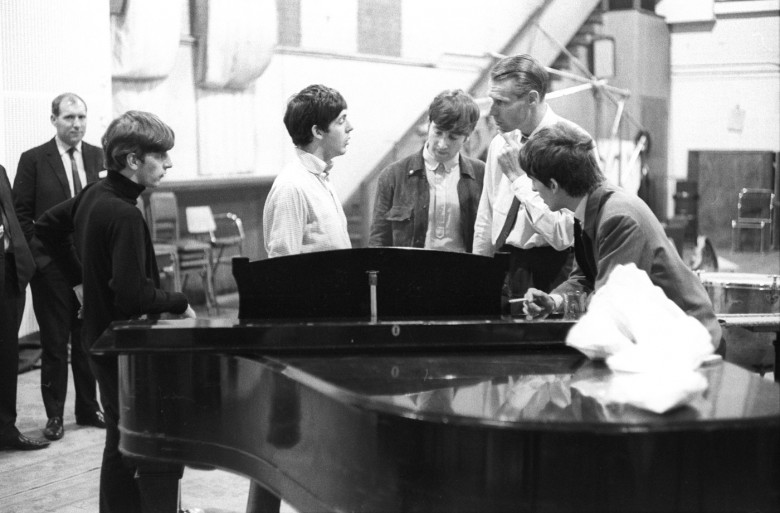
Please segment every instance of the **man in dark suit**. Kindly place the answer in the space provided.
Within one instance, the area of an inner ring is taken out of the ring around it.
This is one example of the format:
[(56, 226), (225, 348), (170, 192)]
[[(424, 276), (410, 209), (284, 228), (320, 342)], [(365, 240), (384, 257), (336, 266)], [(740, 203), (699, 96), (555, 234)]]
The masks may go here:
[(16, 427), (16, 411), (18, 364), (18, 333), (25, 302), (25, 289), (35, 269), (35, 264), (14, 211), (11, 186), (4, 167), (0, 165), (0, 250), (0, 319), (0, 449), (33, 450), (47, 447), (49, 442), (43, 440), (31, 439), (20, 433)]
[(41, 364), (41, 384), (42, 396), (48, 420), (44, 433), (49, 440), (58, 440), (64, 435), (63, 416), (68, 384), (68, 343), (71, 342), (71, 361), (75, 391), (75, 416), (78, 424), (105, 427), (102, 412), (96, 398), (96, 382), (89, 366), (88, 356), (81, 342), (81, 323), (78, 317), (79, 301), (58, 267), (35, 235), (34, 221), (48, 209), (78, 194), (85, 185), (98, 179), (99, 170), (103, 169), (103, 157), (102, 150), (83, 141), (87, 122), (87, 106), (80, 97), (72, 93), (63, 93), (52, 101), (51, 122), (57, 131), (55, 137), (44, 144), (24, 152), (21, 156), (14, 182), (15, 208), (21, 226), (33, 255), (37, 269), (31, 281), (34, 311), (39, 325), (42, 351)]
[(661, 289), (667, 297), (688, 315), (697, 319), (709, 331), (713, 346), (717, 348), (721, 340), (721, 330), (708, 295), (701, 281), (683, 261), (669, 240), (657, 218), (645, 203), (636, 196), (606, 182), (592, 153), (592, 142), (589, 137), (562, 123), (558, 123), (540, 130), (520, 151), (519, 163), (531, 179), (533, 187), (553, 212), (565, 208), (574, 213), (575, 254), (576, 264), (568, 279), (548, 294), (532, 287), (526, 294), (526, 313), (535, 318), (562, 311), (564, 293), (571, 291), (597, 292), (606, 282), (612, 270), (619, 265), (633, 263), (640, 270), (645, 271), (653, 284)]

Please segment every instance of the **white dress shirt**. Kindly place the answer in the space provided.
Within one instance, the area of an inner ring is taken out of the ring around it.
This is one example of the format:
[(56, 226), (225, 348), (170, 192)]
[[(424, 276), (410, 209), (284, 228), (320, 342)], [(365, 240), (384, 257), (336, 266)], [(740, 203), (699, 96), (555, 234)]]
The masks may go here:
[(342, 205), (328, 179), (328, 174), (330, 166), (312, 154), (296, 148), (296, 159), (287, 165), (275, 180), (265, 203), (263, 215), (263, 231), (265, 248), (270, 258), (281, 256), (331, 250), (352, 248), (347, 229), (347, 222)]
[[(532, 181), (525, 173), (511, 183), (502, 171), (498, 159), (498, 153), (506, 143), (503, 135), (497, 134), (491, 142), (486, 161), (484, 184), (475, 225), (473, 252), (481, 255), (492, 256), (497, 249), (495, 243), (504, 225), (510, 207), (515, 196), (521, 201), (516, 223), (508, 235), (505, 243), (523, 249), (544, 246), (551, 246), (557, 250), (561, 251), (573, 245), (573, 214), (567, 210), (552, 212), (538, 193), (532, 190)], [(530, 137), (543, 128), (559, 122), (564, 122), (585, 133), (584, 129), (554, 113), (548, 104), (544, 118), (529, 136)], [(510, 133), (520, 146), (521, 133), (518, 129)]]
[[(55, 139), (62, 162), (65, 170), (65, 174), (67, 178), (71, 197), (75, 195), (74, 190), (74, 186), (72, 174), (72, 167), (70, 157), (68, 151), (71, 147), (59, 139), (56, 135)], [(82, 187), (87, 186), (87, 179), (83, 160), (82, 147), (82, 143), (80, 140), (75, 146), (75, 150), (73, 154), (77, 167)]]

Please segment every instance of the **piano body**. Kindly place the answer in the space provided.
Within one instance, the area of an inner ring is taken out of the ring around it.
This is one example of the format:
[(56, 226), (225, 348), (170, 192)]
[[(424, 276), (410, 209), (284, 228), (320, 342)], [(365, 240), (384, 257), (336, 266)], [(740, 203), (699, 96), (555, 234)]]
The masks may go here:
[[(253, 262), (234, 260), (234, 272), (239, 288), (239, 320), (134, 321), (112, 325), (94, 351), (118, 355), (120, 364), (121, 448), (124, 454), (146, 461), (220, 468), (247, 476), (302, 511), (410, 512), (591, 511), (778, 511), (780, 505), (780, 386), (726, 362), (700, 369), (710, 385), (701, 400), (661, 415), (621, 405), (605, 405), (583, 391), (582, 383), (607, 385), (614, 374), (602, 363), (593, 362), (563, 344), (570, 321), (521, 322), (501, 319), (499, 295), (503, 271), (492, 258), (406, 249), (386, 248), (338, 251)], [(159, 487), (175, 491), (178, 475), (151, 477)], [(160, 511), (176, 511), (172, 498), (157, 505)], [(372, 321), (371, 302), (377, 304), (377, 319)], [(374, 292), (368, 282), (376, 275)]]

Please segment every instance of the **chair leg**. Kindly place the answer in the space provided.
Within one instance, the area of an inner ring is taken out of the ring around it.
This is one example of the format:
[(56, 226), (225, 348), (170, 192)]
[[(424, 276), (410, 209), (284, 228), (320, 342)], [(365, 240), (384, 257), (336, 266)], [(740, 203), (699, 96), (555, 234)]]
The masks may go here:
[(765, 252), (764, 247), (764, 241), (765, 223), (761, 221), (760, 228), (760, 253), (762, 254)]
[(179, 264), (178, 255), (174, 253), (171, 258), (173, 263), (173, 284), (174, 290), (178, 292), (182, 292), (183, 283), (182, 282), (181, 273), (179, 268)]
[(211, 254), (210, 252), (208, 261), (202, 274), (204, 291), (207, 308), (210, 311), (212, 307), (214, 308), (216, 313), (219, 314), (219, 307), (215, 292), (214, 285), (211, 262)]

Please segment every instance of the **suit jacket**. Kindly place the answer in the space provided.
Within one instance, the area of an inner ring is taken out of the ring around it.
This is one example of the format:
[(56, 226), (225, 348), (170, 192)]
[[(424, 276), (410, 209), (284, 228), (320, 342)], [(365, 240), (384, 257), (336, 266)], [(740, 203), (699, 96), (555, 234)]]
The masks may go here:
[[(422, 149), (420, 151), (391, 164), (381, 172), (378, 182), (369, 242), (369, 246), (379, 246), (424, 247), (428, 226), (428, 211), (430, 196)], [(483, 185), (485, 164), (481, 161), (461, 154), (459, 158), (460, 178), (457, 189), (460, 206), (461, 225), (460, 229), (467, 252), (472, 252), (474, 225)]]
[[(71, 197), (67, 175), (71, 171), (64, 168), (55, 139), (49, 141), (25, 152), (21, 155), (14, 183), (15, 208), (20, 223), (28, 242), (38, 268), (44, 268), (51, 260), (47, 251), (35, 235), (34, 222), (47, 210)], [(98, 181), (99, 171), (104, 169), (102, 149), (82, 141), (82, 152), (87, 183)]]
[[(19, 222), (15, 213), (11, 185), (4, 167), (0, 165), (0, 207), (5, 213), (9, 226), (3, 226), (10, 233), (12, 242), (17, 274), (18, 289), (22, 292), (29, 282), (35, 270), (35, 264)], [(3, 289), (5, 285), (4, 280), (5, 252), (0, 250), (0, 297), (2, 297)], [(2, 243), (0, 243), (0, 249), (2, 248)]]
[(647, 273), (653, 284), (661, 288), (667, 297), (689, 315), (697, 319), (709, 330), (715, 348), (721, 341), (721, 330), (708, 295), (700, 279), (682, 260), (666, 235), (662, 226), (648, 206), (640, 199), (613, 185), (601, 184), (587, 199), (583, 232), (587, 237), (584, 249), (586, 263), (595, 277), (595, 283), (588, 280), (577, 262), (568, 280), (551, 293), (562, 293), (572, 289), (589, 291), (598, 289), (605, 284), (612, 269), (618, 265), (632, 263)]

